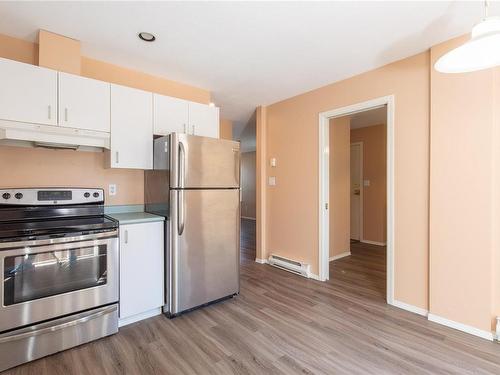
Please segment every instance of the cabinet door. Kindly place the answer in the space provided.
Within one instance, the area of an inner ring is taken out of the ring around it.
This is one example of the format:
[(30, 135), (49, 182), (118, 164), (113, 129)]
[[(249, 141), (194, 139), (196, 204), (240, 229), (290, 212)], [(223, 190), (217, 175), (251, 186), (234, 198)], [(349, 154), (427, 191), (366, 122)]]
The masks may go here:
[(59, 125), (61, 126), (79, 129), (108, 132), (110, 131), (110, 84), (106, 82), (96, 80), (61, 72), (59, 72)]
[(0, 119), (48, 125), (57, 125), (57, 72), (52, 70), (18, 62), (6, 59), (0, 58)]
[(154, 100), (154, 134), (159, 135), (167, 135), (173, 132), (186, 133), (188, 124), (188, 102), (184, 100), (176, 98), (155, 94), (153, 94)]
[(189, 105), (189, 133), (196, 135), (217, 138), (219, 138), (219, 108), (206, 105), (198, 103), (190, 102)]
[(153, 125), (152, 121), (153, 113), (152, 93), (117, 85), (111, 84), (111, 118), (110, 167), (116, 168), (152, 169), (153, 161)]
[(126, 318), (158, 308), (164, 305), (164, 275), (164, 239), (163, 234), (164, 222), (134, 224), (120, 225), (120, 313), (120, 319)]

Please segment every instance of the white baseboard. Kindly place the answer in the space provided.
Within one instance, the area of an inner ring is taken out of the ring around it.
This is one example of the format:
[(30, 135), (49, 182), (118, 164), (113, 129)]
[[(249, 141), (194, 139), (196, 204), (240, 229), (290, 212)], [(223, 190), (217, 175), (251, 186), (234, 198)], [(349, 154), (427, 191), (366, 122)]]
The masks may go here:
[(373, 245), (382, 246), (386, 246), (386, 242), (381, 242), (366, 240), (360, 240), (361, 243), (371, 244)]
[(256, 218), (251, 217), (241, 216), (242, 219), (244, 219), (256, 221)]
[(308, 273), (308, 278), (313, 279), (319, 281), (320, 281), (322, 280), (318, 277), (320, 276), (312, 273)]
[(163, 312), (161, 307), (150, 310), (128, 317), (119, 319), (119, 327), (122, 327), (151, 317), (159, 315)]
[(495, 337), (494, 333), (490, 331), (486, 331), (467, 325), (438, 316), (430, 313), (428, 315), (428, 320), (460, 331), (474, 335), (488, 340), (493, 341)]
[(401, 309), (403, 309), (413, 313), (427, 317), (428, 315), (428, 310), (412, 305), (405, 303), (400, 301), (394, 300), (392, 304), (390, 304)]
[(346, 252), (341, 253), (331, 257), (329, 257), (329, 262), (339, 259), (343, 258), (344, 257), (352, 255), (350, 251), (346, 251)]
[(255, 261), (256, 262), (260, 264), (266, 264), (269, 262), (267, 261), (269, 260), (265, 259), (256, 258)]

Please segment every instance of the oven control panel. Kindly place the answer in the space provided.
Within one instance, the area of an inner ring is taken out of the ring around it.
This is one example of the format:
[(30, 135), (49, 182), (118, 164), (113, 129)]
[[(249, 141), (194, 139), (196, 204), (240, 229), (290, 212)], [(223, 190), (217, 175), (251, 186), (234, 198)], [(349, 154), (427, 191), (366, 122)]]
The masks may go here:
[(66, 205), (70, 204), (97, 203), (104, 203), (104, 189), (88, 188), (42, 188), (38, 189), (34, 188), (20, 188), (18, 189), (0, 189), (0, 204), (15, 205)]

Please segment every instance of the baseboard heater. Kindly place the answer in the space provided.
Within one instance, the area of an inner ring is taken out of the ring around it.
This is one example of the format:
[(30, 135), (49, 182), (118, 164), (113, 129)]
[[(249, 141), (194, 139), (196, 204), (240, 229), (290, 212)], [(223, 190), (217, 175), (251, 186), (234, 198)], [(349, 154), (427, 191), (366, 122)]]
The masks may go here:
[(275, 255), (271, 255), (268, 260), (268, 264), (275, 267), (279, 268), (292, 273), (306, 277), (309, 277), (310, 273), (310, 265), (308, 264), (286, 258), (281, 256)]

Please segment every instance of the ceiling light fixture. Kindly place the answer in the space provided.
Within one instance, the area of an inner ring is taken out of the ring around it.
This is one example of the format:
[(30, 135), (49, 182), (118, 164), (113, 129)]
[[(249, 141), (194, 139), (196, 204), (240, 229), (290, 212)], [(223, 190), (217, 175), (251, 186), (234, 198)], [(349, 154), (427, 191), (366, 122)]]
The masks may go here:
[(500, 17), (489, 17), (488, 12), (489, 3), (485, 0), (484, 5), (484, 18), (472, 28), (471, 39), (464, 44), (450, 51), (438, 59), (434, 66), (437, 71), (444, 73), (466, 73), (489, 68), (500, 65)]
[(156, 38), (153, 34), (146, 32), (140, 32), (138, 35), (139, 38), (144, 41), (148, 42), (152, 42), (156, 40)]

